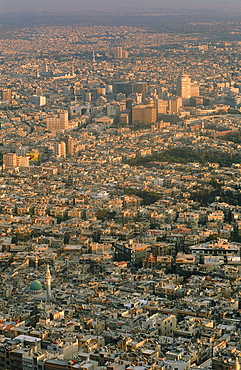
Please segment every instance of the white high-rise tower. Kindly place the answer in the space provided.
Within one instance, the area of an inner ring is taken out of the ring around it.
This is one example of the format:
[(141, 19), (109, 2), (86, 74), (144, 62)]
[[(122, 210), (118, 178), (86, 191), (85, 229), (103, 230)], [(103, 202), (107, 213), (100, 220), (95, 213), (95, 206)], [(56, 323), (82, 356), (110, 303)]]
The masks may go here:
[(187, 75), (182, 74), (182, 75), (177, 78), (177, 95), (185, 99), (189, 99), (191, 96), (191, 78)]

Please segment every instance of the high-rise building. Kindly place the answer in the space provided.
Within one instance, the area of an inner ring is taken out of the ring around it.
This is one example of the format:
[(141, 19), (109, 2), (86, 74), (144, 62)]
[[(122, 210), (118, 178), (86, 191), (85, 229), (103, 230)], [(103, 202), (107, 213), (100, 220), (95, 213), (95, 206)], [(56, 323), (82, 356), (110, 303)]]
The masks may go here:
[(123, 48), (120, 46), (116, 46), (118, 47), (115, 47), (113, 51), (114, 53), (114, 58), (117, 59), (122, 59), (123, 57)]
[(119, 119), (119, 123), (125, 125), (129, 125), (127, 124), (131, 123), (131, 116), (130, 112), (126, 112), (124, 111), (120, 114)]
[(68, 127), (68, 111), (64, 110), (61, 110), (59, 114), (60, 122), (60, 130), (66, 130)]
[(59, 117), (48, 117), (46, 120), (46, 124), (47, 130), (52, 131), (62, 131), (68, 129), (68, 111), (64, 110), (61, 110), (59, 113)]
[(124, 50), (123, 53), (123, 58), (126, 59), (129, 57), (129, 52), (126, 50)]
[(90, 115), (91, 113), (92, 108), (90, 104), (86, 104), (82, 105), (74, 105), (70, 106), (70, 117), (76, 116), (76, 115), (80, 116), (85, 115)]
[(107, 116), (114, 117), (119, 116), (120, 111), (120, 107), (118, 105), (114, 104), (107, 104)]
[(149, 124), (150, 123), (155, 123), (157, 118), (157, 114), (155, 105), (153, 104), (149, 104), (145, 105), (141, 104), (142, 105), (137, 105), (132, 108), (132, 123), (136, 124), (143, 123)]
[(167, 113), (168, 101), (162, 99), (158, 99), (157, 101), (156, 99), (157, 113), (158, 115), (165, 114)]
[(66, 145), (66, 154), (69, 156), (74, 156), (76, 153), (76, 147), (77, 141), (73, 138), (69, 136), (67, 136), (64, 140), (64, 141)]
[(25, 156), (18, 156), (18, 167), (29, 167), (29, 163), (30, 161), (29, 157)]
[(59, 131), (60, 123), (60, 119), (57, 117), (48, 117), (46, 120), (46, 126), (47, 130), (52, 131)]
[(128, 96), (129, 94), (133, 93), (133, 84), (128, 82), (118, 82), (116, 83), (115, 83), (113, 87), (114, 87), (114, 93), (119, 94), (117, 93), (122, 93)]
[(127, 82), (123, 83), (123, 82), (114, 84), (114, 92), (118, 94), (119, 93), (123, 93), (128, 96), (129, 95), (133, 93), (139, 93), (144, 94), (147, 92), (148, 86), (148, 82), (144, 81), (140, 81), (142, 82), (137, 82), (131, 83), (133, 82)]
[(192, 84), (191, 82), (191, 97), (199, 97), (200, 93), (199, 84), (197, 82), (193, 82)]
[(28, 147), (25, 147), (21, 146), (15, 149), (17, 150), (15, 151), (18, 156), (26, 156), (26, 154), (29, 150)]
[(83, 100), (87, 102), (91, 102), (93, 98), (93, 96), (91, 92), (92, 91), (87, 90), (85, 91), (83, 91)]
[(7, 89), (2, 89), (1, 92), (1, 100), (4, 101), (11, 101), (12, 99), (12, 93), (11, 89), (9, 89), (5, 88)]
[(63, 141), (59, 142), (54, 143), (53, 149), (54, 155), (56, 155), (58, 157), (64, 157), (65, 159), (66, 155), (66, 143)]
[(182, 105), (182, 98), (173, 96), (168, 99), (168, 112), (171, 114), (177, 114), (179, 110), (179, 109)]
[(182, 75), (177, 78), (177, 95), (185, 99), (190, 99), (191, 95), (191, 78), (187, 75), (182, 74)]
[(15, 153), (7, 153), (3, 155), (3, 168), (9, 168), (24, 167), (28, 167), (29, 165), (29, 157), (18, 155)]
[(62, 157), (66, 157), (66, 143), (63, 141), (62, 140), (59, 144), (59, 156)]
[(132, 109), (133, 101), (132, 99), (127, 99), (126, 102), (126, 109), (130, 109), (131, 110)]
[(13, 168), (18, 166), (18, 157), (16, 153), (7, 153), (3, 155), (3, 166), (6, 168), (13, 167)]
[(33, 95), (32, 98), (32, 103), (37, 106), (44, 106), (46, 103), (46, 98), (43, 96), (37, 95)]

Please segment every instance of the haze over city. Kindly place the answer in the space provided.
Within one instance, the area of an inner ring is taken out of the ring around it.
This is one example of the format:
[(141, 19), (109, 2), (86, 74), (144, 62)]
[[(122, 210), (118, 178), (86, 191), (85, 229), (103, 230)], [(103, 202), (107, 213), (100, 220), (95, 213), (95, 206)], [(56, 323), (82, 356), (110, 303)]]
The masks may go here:
[(240, 7), (240, 0), (231, 0), (227, 2), (226, 0), (210, 0), (212, 1), (205, 0), (201, 1), (193, 0), (169, 0), (168, 2), (163, 0), (152, 0), (148, 1), (140, 0), (124, 0), (120, 1), (114, 0), (91, 0), (87, 1), (81, 0), (70, 0), (66, 1), (62, 0), (54, 0), (50, 1), (46, 0), (13, 0), (9, 1), (5, 0), (1, 0), (0, 4), (1, 8), (1, 11), (24, 11), (37, 10), (46, 11), (53, 10), (58, 11), (65, 10), (76, 11), (80, 12), (89, 9), (96, 11), (106, 8), (116, 9), (121, 11), (124, 8), (136, 8), (137, 10), (144, 9), (154, 9), (158, 10), (167, 9), (209, 9), (217, 9), (221, 7), (230, 8), (236, 8)]

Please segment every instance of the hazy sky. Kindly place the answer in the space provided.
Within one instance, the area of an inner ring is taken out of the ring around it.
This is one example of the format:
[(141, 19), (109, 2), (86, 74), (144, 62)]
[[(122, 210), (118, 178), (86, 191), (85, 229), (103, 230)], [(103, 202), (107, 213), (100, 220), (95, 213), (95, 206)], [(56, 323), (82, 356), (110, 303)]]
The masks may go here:
[(35, 10), (58, 10), (62, 11), (67, 9), (81, 11), (81, 9), (91, 8), (96, 10), (100, 10), (108, 7), (120, 9), (124, 7), (150, 8), (153, 7), (161, 9), (173, 8), (180, 9), (186, 8), (193, 9), (215, 8), (226, 7), (233, 7), (239, 8), (241, 4), (241, 0), (169, 0), (0, 0), (0, 11)]

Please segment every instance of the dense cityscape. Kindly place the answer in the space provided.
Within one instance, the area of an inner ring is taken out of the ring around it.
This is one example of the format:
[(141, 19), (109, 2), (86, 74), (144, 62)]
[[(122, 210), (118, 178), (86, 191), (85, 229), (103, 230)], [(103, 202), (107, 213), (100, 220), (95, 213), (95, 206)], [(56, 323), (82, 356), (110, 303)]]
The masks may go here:
[(136, 12), (123, 19), (123, 15), (107, 15), (73, 18), (32, 18), (22, 23), (7, 15), (0, 25), (0, 263), (0, 369), (25, 370), (59, 370), (63, 369), (110, 370), (240, 370), (241, 358), (241, 41), (241, 22), (238, 12), (233, 18), (194, 16), (188, 22), (175, 14), (140, 14)]

